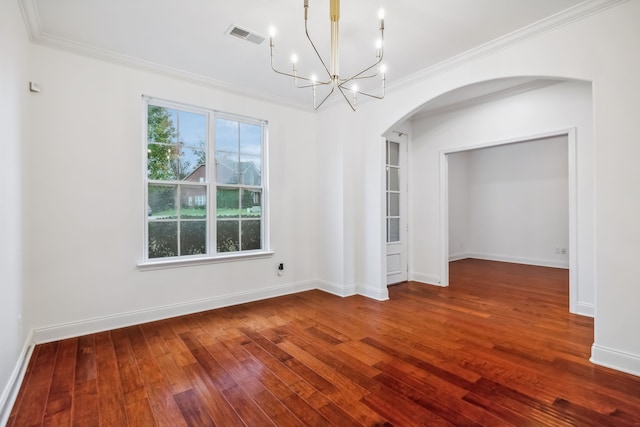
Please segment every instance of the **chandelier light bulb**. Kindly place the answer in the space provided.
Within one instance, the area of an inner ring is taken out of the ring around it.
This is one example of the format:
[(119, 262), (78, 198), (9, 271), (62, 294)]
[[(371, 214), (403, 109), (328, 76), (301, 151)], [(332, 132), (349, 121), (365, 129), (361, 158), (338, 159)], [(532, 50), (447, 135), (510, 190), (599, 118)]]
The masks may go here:
[(384, 73), (385, 75), (387, 71), (387, 67), (386, 64), (382, 64), (379, 69), (380, 73), (384, 75)]
[(382, 47), (382, 41), (381, 39), (377, 39), (375, 44), (376, 48), (377, 49), (381, 49)]
[(298, 56), (294, 53), (291, 57), (291, 61), (293, 64), (297, 64), (298, 60)]
[(270, 37), (273, 38), (276, 34), (276, 28), (274, 26), (270, 26), (268, 32)]
[(385, 17), (385, 13), (384, 9), (380, 8), (378, 11), (378, 18), (379, 20), (383, 20)]
[(352, 87), (352, 91), (354, 94), (355, 95), (358, 91), (358, 87), (355, 83)]
[(313, 73), (310, 77), (311, 82), (315, 85), (317, 82), (317, 76), (314, 74)]

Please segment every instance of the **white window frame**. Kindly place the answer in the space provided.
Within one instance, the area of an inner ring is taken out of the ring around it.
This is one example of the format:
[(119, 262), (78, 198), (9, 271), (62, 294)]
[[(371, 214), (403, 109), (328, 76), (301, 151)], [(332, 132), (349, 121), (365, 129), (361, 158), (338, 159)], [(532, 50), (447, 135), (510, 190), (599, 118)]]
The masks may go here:
[[(148, 96), (142, 96), (142, 105), (143, 130), (142, 134), (143, 160), (144, 207), (143, 220), (143, 260), (137, 264), (141, 271), (241, 260), (270, 257), (273, 253), (270, 248), (269, 223), (268, 160), (268, 121), (253, 118), (156, 98)], [(206, 153), (207, 159), (204, 183), (206, 190), (206, 234), (207, 254), (177, 256), (160, 258), (149, 258), (148, 239), (149, 220), (148, 215), (149, 198), (148, 189), (150, 183), (167, 183), (180, 181), (163, 181), (149, 180), (147, 171), (148, 127), (148, 105), (188, 112), (207, 116), (207, 130)], [(261, 206), (262, 212), (261, 223), (261, 249), (230, 252), (217, 252), (216, 207), (216, 195), (217, 187), (237, 187), (233, 185), (218, 184), (216, 180), (215, 143), (215, 119), (218, 118), (261, 126), (262, 132), (261, 171), (261, 186), (250, 186), (261, 190)]]

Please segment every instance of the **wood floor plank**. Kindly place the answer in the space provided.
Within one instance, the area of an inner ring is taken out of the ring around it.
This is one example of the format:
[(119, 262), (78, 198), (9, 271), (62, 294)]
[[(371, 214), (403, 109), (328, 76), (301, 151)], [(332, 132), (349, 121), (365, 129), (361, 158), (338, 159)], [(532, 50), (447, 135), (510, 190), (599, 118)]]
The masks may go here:
[(57, 355), (51, 384), (48, 395), (47, 403), (44, 416), (43, 425), (48, 426), (67, 426), (71, 423), (72, 409), (72, 401), (74, 385), (74, 378), (78, 340), (76, 339), (69, 339), (60, 342)]
[(207, 412), (204, 405), (197, 394), (193, 390), (189, 390), (182, 393), (177, 394), (175, 398), (186, 423), (190, 427), (215, 427), (215, 424)]
[(38, 346), (31, 359), (29, 369), (28, 381), (22, 388), (19, 398), (20, 407), (13, 410), (13, 414), (8, 424), (10, 426), (28, 426), (41, 425), (43, 421), (45, 409), (52, 380), (59, 343), (55, 342), (53, 343), (48, 343)]
[[(215, 354), (217, 359), (227, 367), (229, 373), (247, 394), (276, 425), (281, 426), (300, 426), (304, 424), (283, 404), (281, 400), (265, 387), (260, 380), (260, 374), (263, 368), (253, 360), (247, 352), (242, 348), (238, 338), (233, 338), (217, 344)], [(213, 348), (212, 344), (206, 348)]]
[[(147, 423), (151, 417), (157, 425), (183, 426), (187, 424), (183, 418), (178, 416), (179, 408), (174, 397), (175, 393), (166, 381), (159, 364), (141, 327), (131, 327), (126, 329), (127, 335), (139, 374), (139, 378), (145, 390), (144, 400), (140, 402), (141, 410), (137, 414), (140, 419), (139, 423)], [(167, 353), (159, 350), (158, 358), (167, 358)], [(133, 407), (127, 410), (132, 411)], [(150, 412), (147, 410), (147, 404)]]
[[(401, 368), (396, 364), (389, 364), (382, 362), (377, 365), (383, 373), (377, 379), (391, 388), (401, 388), (406, 386), (419, 391), (419, 402), (437, 414), (442, 413), (442, 417), (451, 421), (455, 420), (456, 414), (460, 414), (469, 420), (461, 424), (467, 425), (474, 424), (486, 426), (495, 426), (508, 425), (508, 423), (492, 414), (480, 409), (464, 400), (468, 391), (450, 385), (429, 374), (412, 369), (410, 365), (406, 365)], [(400, 382), (398, 386), (393, 384)]]
[(223, 393), (226, 398), (246, 425), (264, 426), (275, 425), (261, 408), (256, 404), (252, 398), (248, 396), (242, 388), (238, 385), (225, 389)]
[(70, 425), (80, 427), (90, 427), (99, 425), (99, 410), (97, 384), (97, 380), (93, 379), (75, 384), (73, 398), (73, 411)]
[(128, 425), (124, 401), (125, 401), (121, 381), (120, 373), (117, 365), (117, 361), (110, 332), (103, 332), (95, 335), (96, 355), (97, 385), (99, 421), (100, 426), (119, 425), (125, 426)]
[[(160, 333), (160, 325), (156, 322), (149, 324), (141, 325), (140, 330), (148, 346), (148, 352), (155, 361), (157, 368), (162, 376), (164, 384), (168, 387), (167, 393), (177, 394), (188, 390), (192, 388), (192, 384), (185, 376), (181, 368), (178, 364), (177, 358), (175, 354), (171, 352), (171, 348), (165, 342)], [(153, 383), (155, 384), (155, 374)]]
[(7, 426), (13, 427), (53, 425), (92, 426), (245, 426), (262, 425), (415, 426), (636, 426), (640, 425), (640, 378), (591, 364), (589, 360), (593, 338), (593, 319), (568, 313), (568, 276), (566, 270), (469, 259), (450, 263), (450, 287), (444, 288), (409, 282), (389, 288), (390, 300), (382, 302), (359, 296), (341, 298), (319, 291), (310, 291), (39, 345), (34, 349)]
[(214, 424), (230, 426), (243, 426), (244, 424), (239, 416), (226, 399), (222, 390), (217, 389), (202, 366), (196, 363), (191, 365), (184, 366), (183, 369), (186, 374), (194, 385), (193, 389), (179, 394), (186, 396), (196, 396), (201, 403)]

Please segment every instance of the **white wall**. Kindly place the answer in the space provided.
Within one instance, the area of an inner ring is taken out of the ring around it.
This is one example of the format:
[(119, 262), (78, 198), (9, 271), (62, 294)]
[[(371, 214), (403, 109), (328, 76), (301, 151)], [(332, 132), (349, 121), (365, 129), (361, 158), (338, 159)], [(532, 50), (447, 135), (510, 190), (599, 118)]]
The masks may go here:
[[(442, 94), (478, 82), (517, 76), (544, 76), (593, 81), (593, 144), (591, 169), (595, 174), (578, 178), (581, 184), (594, 190), (592, 198), (578, 197), (578, 211), (585, 213), (591, 208), (594, 216), (584, 218), (595, 243), (579, 255), (584, 264), (592, 263), (595, 289), (595, 339), (592, 358), (597, 363), (640, 374), (640, 337), (634, 330), (634, 325), (640, 324), (640, 291), (639, 278), (640, 240), (640, 200), (629, 195), (636, 194), (640, 176), (637, 160), (640, 156), (640, 146), (637, 142), (640, 134), (640, 97), (634, 95), (640, 93), (640, 25), (640, 1), (626, 1), (601, 11), (553, 28), (475, 57), (461, 60), (455, 64), (427, 70), (390, 88), (384, 102), (362, 102), (357, 113), (352, 115), (341, 102), (331, 105), (318, 115), (320, 129), (331, 126), (342, 144), (355, 144), (361, 151), (357, 159), (364, 184), (362, 198), (352, 209), (356, 216), (367, 219), (357, 223), (359, 240), (354, 243), (360, 256), (356, 276), (359, 282), (383, 292), (385, 286), (380, 266), (384, 266), (383, 187), (383, 151), (379, 142), (380, 136), (408, 117), (420, 106)], [(440, 276), (438, 235), (422, 232), (413, 239), (423, 241), (421, 254), (413, 253), (414, 263), (421, 262), (427, 272)], [(424, 213), (437, 226), (441, 219), (437, 188), (420, 192), (434, 200), (434, 206)], [(439, 163), (425, 166), (424, 182), (438, 182)], [(495, 138), (507, 138), (509, 124), (507, 120), (495, 129)], [(341, 136), (341, 131), (355, 125), (361, 130), (353, 142), (351, 132)], [(449, 140), (456, 141), (459, 135), (454, 131), (448, 135)], [(392, 82), (392, 66), (387, 79)], [(589, 295), (580, 295), (581, 300), (589, 299)], [(326, 210), (320, 209), (320, 215), (326, 214)], [(579, 142), (585, 136), (579, 133)]]
[(569, 268), (569, 255), (556, 253), (557, 248), (569, 249), (568, 138), (564, 136), (554, 137), (479, 149), (449, 154), (449, 259), (458, 259), (467, 257), (563, 268)]
[(26, 33), (17, 2), (3, 0), (0, 4), (0, 81), (0, 128), (2, 132), (0, 139), (0, 156), (2, 160), (0, 171), (0, 326), (0, 425), (4, 424), (10, 409), (5, 406), (14, 391), (13, 386), (19, 371), (21, 357), (29, 325), (21, 326), (19, 319), (23, 313), (22, 236), (21, 159), (21, 149), (23, 141), (22, 128), (22, 115), (24, 100), (29, 94), (26, 55), (27, 44)]
[[(32, 50), (33, 78), (42, 84), (42, 92), (29, 100), (30, 125), (24, 146), (25, 166), (25, 224), (26, 278), (31, 285), (27, 298), (32, 309), (36, 341), (43, 341), (138, 322), (316, 287), (316, 248), (315, 241), (316, 205), (315, 118), (312, 113), (275, 105), (166, 77), (35, 45)], [(136, 266), (142, 257), (144, 215), (142, 94), (262, 119), (269, 120), (271, 243), (275, 256), (267, 258), (141, 272)], [(276, 275), (276, 265), (281, 262), (286, 266), (282, 277)]]

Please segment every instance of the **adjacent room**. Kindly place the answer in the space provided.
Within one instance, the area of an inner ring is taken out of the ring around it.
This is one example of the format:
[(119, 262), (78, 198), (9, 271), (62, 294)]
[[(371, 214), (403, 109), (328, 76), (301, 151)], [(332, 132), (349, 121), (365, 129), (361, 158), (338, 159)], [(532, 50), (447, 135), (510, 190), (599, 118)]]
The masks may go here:
[(640, 2), (633, 0), (463, 0), (411, 1), (317, 0), (156, 2), (149, 0), (1, 0), (0, 9), (0, 116), (2, 164), (0, 171), (0, 425), (173, 425), (640, 425), (640, 273), (640, 197), (640, 143)]

